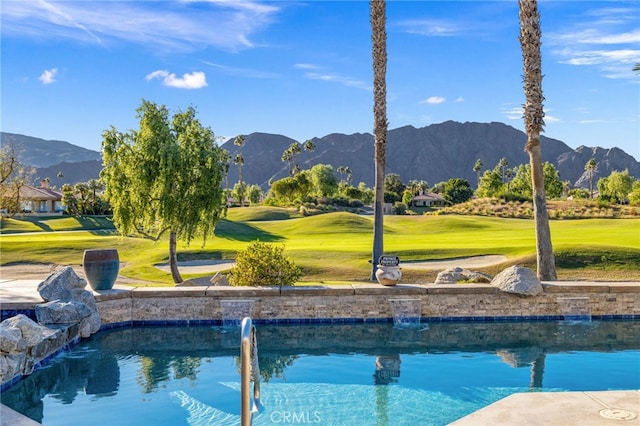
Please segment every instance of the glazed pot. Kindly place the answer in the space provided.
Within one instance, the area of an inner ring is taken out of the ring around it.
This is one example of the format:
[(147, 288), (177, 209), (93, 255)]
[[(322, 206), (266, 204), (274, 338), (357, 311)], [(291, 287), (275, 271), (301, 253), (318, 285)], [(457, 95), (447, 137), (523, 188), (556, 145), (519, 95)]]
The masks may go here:
[(116, 249), (99, 249), (95, 250), (85, 250), (83, 258), (83, 268), (87, 281), (93, 290), (107, 290), (112, 289), (118, 275), (119, 269), (119, 257)]

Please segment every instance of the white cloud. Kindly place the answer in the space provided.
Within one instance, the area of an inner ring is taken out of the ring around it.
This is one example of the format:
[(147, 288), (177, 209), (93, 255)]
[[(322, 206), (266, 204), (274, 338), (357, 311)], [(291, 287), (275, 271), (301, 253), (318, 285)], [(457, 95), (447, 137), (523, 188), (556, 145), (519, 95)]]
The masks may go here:
[(565, 26), (561, 31), (549, 33), (545, 36), (551, 46), (558, 46), (552, 49), (552, 53), (559, 58), (558, 62), (570, 65), (596, 67), (604, 77), (614, 79), (636, 77), (632, 71), (632, 65), (640, 61), (640, 51), (637, 47), (640, 42), (640, 29), (632, 17), (640, 13), (640, 8), (634, 7), (625, 9), (615, 8), (603, 8), (587, 10), (583, 13), (586, 19), (577, 20), (577, 24)]
[(72, 39), (84, 43), (94, 43), (106, 45), (121, 41), (136, 43), (155, 50), (170, 51), (187, 51), (212, 46), (232, 51), (256, 46), (251, 39), (253, 35), (271, 25), (282, 6), (278, 2), (269, 3), (242, 1), (211, 0), (206, 2), (189, 0), (152, 2), (140, 1), (86, 1), (41, 0), (37, 1), (8, 1), (2, 3), (2, 15), (3, 35), (24, 36), (41, 39), (60, 38)]
[(445, 20), (429, 19), (418, 19), (414, 20), (408, 20), (399, 22), (397, 25), (407, 33), (428, 36), (456, 36), (460, 34), (464, 28), (460, 23)]
[(332, 73), (307, 72), (304, 77), (314, 80), (318, 80), (337, 83), (342, 84), (346, 86), (353, 87), (365, 90), (371, 90), (371, 86), (368, 84), (360, 80), (354, 79), (350, 77)]
[(422, 104), (440, 104), (445, 102), (446, 100), (446, 98), (444, 97), (436, 96), (432, 96), (420, 102)]
[(502, 108), (502, 111), (505, 116), (510, 120), (519, 120), (523, 118), (523, 109), (522, 105), (517, 107), (508, 107)]
[(562, 120), (555, 116), (551, 115), (545, 113), (545, 115), (544, 120), (546, 124), (555, 123), (561, 122)]
[(170, 87), (186, 89), (199, 89), (207, 86), (205, 72), (184, 73), (182, 77), (177, 77), (175, 73), (170, 73), (165, 70), (156, 70), (145, 77), (147, 81), (154, 79), (161, 79), (163, 85)]
[(459, 97), (457, 98), (456, 98), (455, 102), (458, 103), (464, 102), (464, 98), (463, 97)]
[(251, 78), (266, 79), (278, 77), (278, 74), (272, 72), (254, 69), (247, 68), (231, 67), (225, 65), (213, 63), (214, 62), (203, 61), (203, 63), (225, 74), (230, 75), (237, 77), (246, 77)]
[(53, 68), (48, 70), (44, 70), (43, 73), (39, 76), (39, 80), (44, 84), (47, 85), (56, 82), (55, 78), (58, 72), (57, 68)]
[(315, 70), (319, 69), (319, 67), (313, 64), (303, 63), (296, 63), (298, 64), (294, 64), (294, 68), (299, 69), (310, 69)]

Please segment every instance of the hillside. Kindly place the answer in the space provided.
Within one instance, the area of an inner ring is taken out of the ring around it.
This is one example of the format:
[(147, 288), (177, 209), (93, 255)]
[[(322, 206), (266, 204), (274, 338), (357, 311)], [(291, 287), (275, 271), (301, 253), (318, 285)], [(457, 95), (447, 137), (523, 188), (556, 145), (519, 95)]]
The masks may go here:
[[(503, 156), (511, 167), (528, 162), (528, 156), (524, 150), (526, 134), (503, 123), (477, 123), (448, 121), (420, 128), (406, 126), (388, 131), (386, 173), (397, 173), (405, 183), (411, 180), (425, 180), (431, 185), (456, 177), (467, 179), (474, 187), (478, 178), (473, 170), (476, 160), (481, 159), (484, 170), (494, 167)], [(97, 178), (101, 167), (100, 153), (59, 141), (48, 141), (21, 135), (2, 133), (2, 144), (11, 143), (19, 149), (21, 162), (37, 166), (36, 181), (48, 177), (53, 185), (59, 186), (63, 183), (72, 183)], [(597, 164), (594, 174), (594, 183), (599, 177), (608, 176), (612, 171), (628, 169), (631, 175), (640, 178), (640, 163), (619, 148), (581, 147), (574, 150), (561, 141), (541, 136), (543, 160), (553, 163), (559, 169), (561, 180), (569, 180), (574, 186), (588, 187), (588, 176), (583, 167), (590, 158), (594, 158)], [(374, 157), (373, 136), (367, 132), (348, 135), (335, 133), (312, 139), (317, 148), (312, 152), (302, 151), (296, 160), (302, 169), (319, 163), (330, 164), (336, 169), (341, 166), (348, 166), (352, 173), (354, 185), (364, 181), (368, 186), (373, 186), (374, 172)], [(241, 149), (244, 159), (243, 180), (250, 184), (258, 184), (266, 191), (270, 181), (288, 176), (288, 165), (281, 160), (283, 152), (295, 141), (285, 136), (262, 133), (253, 133), (245, 136), (245, 142), (242, 148), (235, 146), (232, 138), (221, 145), (234, 157)], [(232, 164), (229, 173), (229, 183), (238, 182), (238, 168)], [(56, 178), (60, 172), (65, 177)]]

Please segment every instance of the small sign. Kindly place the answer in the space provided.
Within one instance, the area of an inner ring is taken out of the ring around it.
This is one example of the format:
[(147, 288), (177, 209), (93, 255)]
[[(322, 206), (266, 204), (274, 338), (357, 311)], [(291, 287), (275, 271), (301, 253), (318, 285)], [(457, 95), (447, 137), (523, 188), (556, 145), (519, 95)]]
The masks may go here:
[(379, 257), (379, 259), (378, 264), (382, 266), (398, 266), (400, 262), (400, 260), (398, 256), (386, 256), (384, 255)]

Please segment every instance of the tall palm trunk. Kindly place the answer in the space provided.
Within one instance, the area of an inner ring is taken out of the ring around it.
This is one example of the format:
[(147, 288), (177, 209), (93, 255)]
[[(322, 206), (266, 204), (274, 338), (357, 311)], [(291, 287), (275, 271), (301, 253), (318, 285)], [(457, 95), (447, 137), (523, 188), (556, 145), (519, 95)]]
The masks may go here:
[(524, 108), (524, 120), (528, 139), (525, 148), (529, 155), (531, 169), (534, 211), (536, 239), (537, 271), (538, 278), (542, 280), (556, 280), (557, 278), (551, 239), (544, 184), (540, 139), (540, 134), (543, 130), (544, 120), (541, 63), (541, 55), (540, 51), (541, 39), (540, 18), (537, 6), (537, 0), (519, 0), (520, 35), (519, 39), (521, 44), (523, 57), (525, 103)]
[(173, 279), (176, 284), (184, 282), (179, 272), (177, 262), (177, 236), (174, 231), (170, 231), (169, 244), (169, 261), (171, 274)]
[(370, 0), (370, 17), (372, 29), (372, 51), (374, 80), (373, 84), (374, 100), (374, 147), (375, 175), (374, 216), (374, 230), (371, 280), (375, 280), (376, 265), (379, 258), (383, 253), (384, 199), (384, 186), (385, 164), (387, 129), (386, 102), (386, 66), (387, 62), (386, 41), (386, 0)]

